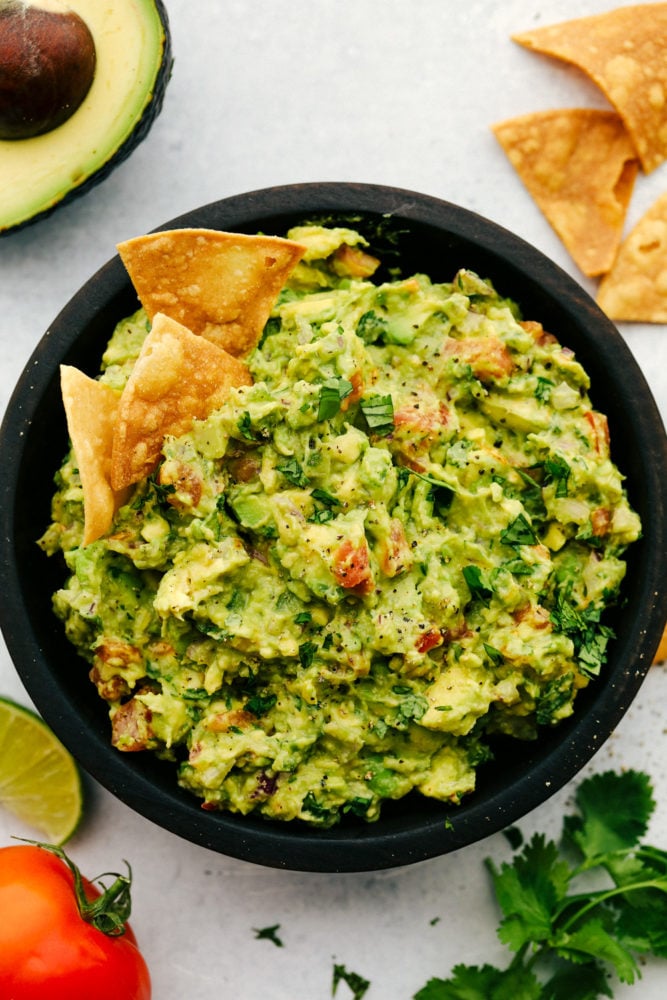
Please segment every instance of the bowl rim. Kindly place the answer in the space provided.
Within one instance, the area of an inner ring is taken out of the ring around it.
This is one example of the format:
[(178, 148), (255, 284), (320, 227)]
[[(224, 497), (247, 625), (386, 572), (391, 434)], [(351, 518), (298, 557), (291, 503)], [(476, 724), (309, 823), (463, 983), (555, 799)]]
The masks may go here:
[[(593, 317), (595, 342), (624, 376), (620, 389), (628, 404), (640, 398), (642, 405), (633, 411), (634, 433), (651, 446), (644, 460), (648, 492), (654, 501), (647, 572), (640, 581), (640, 612), (629, 634), (619, 638), (619, 657), (625, 665), (611, 683), (601, 683), (595, 693), (595, 712), (578, 714), (546, 756), (540, 758), (519, 786), (501, 787), (496, 794), (475, 800), (473, 792), (448, 818), (438, 809), (416, 829), (393, 824), (355, 826), (351, 835), (339, 828), (295, 832), (291, 824), (276, 824), (228, 814), (200, 811), (178, 795), (158, 788), (125, 756), (113, 751), (107, 737), (71, 713), (66, 691), (58, 681), (32, 631), (16, 549), (15, 516), (18, 504), (19, 462), (11, 462), (0, 488), (0, 557), (6, 573), (5, 598), (0, 604), (0, 623), (11, 658), (36, 708), (85, 769), (108, 790), (146, 818), (185, 839), (236, 858), (276, 868), (319, 872), (368, 871), (414, 863), (469, 845), (523, 817), (562, 787), (588, 762), (619, 722), (648, 672), (667, 614), (667, 588), (660, 587), (660, 570), (667, 548), (667, 500), (660, 489), (667, 473), (667, 439), (660, 414), (644, 376), (620, 333), (573, 278), (525, 240), (472, 211), (432, 196), (385, 185), (338, 182), (315, 182), (264, 188), (224, 198), (182, 214), (155, 228), (159, 231), (187, 226), (249, 231), (261, 220), (324, 212), (358, 212), (404, 219), (481, 245), (491, 256), (510, 260), (550, 297), (568, 297), (568, 308)], [(132, 286), (117, 254), (93, 274), (66, 304), (36, 346), (12, 394), (0, 430), (0, 452), (6, 455), (18, 454), (33, 425), (41, 398), (54, 378), (55, 365), (76, 342), (82, 317), (90, 317)]]

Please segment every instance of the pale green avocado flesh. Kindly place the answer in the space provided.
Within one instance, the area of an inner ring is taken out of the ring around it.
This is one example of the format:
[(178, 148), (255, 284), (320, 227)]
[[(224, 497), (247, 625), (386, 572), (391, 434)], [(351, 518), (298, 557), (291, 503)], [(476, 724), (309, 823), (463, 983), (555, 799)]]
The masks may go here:
[[(493, 733), (531, 740), (572, 713), (576, 692), (605, 670), (605, 650), (612, 631), (599, 618), (617, 596), (625, 572), (624, 549), (640, 536), (640, 521), (628, 504), (621, 475), (610, 459), (606, 420), (590, 406), (587, 375), (573, 355), (535, 322), (520, 322), (517, 308), (474, 273), (462, 269), (450, 283), (434, 284), (424, 275), (378, 284), (337, 274), (330, 255), (339, 245), (361, 242), (350, 230), (311, 227), (288, 234), (309, 247), (267, 323), (262, 343), (249, 360), (255, 384), (234, 390), (228, 402), (182, 437), (166, 440), (159, 470), (136, 488), (106, 537), (82, 548), (82, 494), (73, 456), (58, 473), (52, 523), (40, 543), (50, 553), (63, 551), (70, 576), (53, 601), (71, 641), (91, 666), (91, 677), (110, 706), (112, 741), (119, 750), (152, 750), (177, 762), (178, 781), (211, 808), (330, 826), (347, 813), (375, 821), (384, 802), (413, 792), (455, 804), (471, 792)], [(118, 325), (103, 359), (102, 380), (121, 389), (149, 327), (142, 311)]]
[(57, 128), (32, 138), (0, 140), (0, 236), (8, 234), (53, 212), (56, 208), (87, 191), (109, 175), (142, 141), (161, 110), (172, 67), (171, 41), (167, 13), (161, 0), (117, 0), (113, 3), (103, 3), (98, 0), (67, 0), (67, 8), (80, 16), (90, 30), (95, 44), (96, 64), (92, 86), (75, 113)]

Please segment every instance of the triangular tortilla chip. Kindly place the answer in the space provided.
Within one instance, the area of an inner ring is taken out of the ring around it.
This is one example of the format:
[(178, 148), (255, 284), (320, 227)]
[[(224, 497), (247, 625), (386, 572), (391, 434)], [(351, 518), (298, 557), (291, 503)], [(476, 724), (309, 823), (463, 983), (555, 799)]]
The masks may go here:
[(661, 663), (667, 660), (667, 626), (666, 626), (653, 659), (653, 664)]
[(667, 192), (655, 202), (637, 223), (622, 244), (612, 270), (603, 278), (598, 289), (597, 302), (604, 312), (612, 319), (618, 321), (657, 323), (667, 323)]
[(305, 252), (305, 248), (292, 241), (272, 236), (258, 236), (203, 229), (180, 229), (145, 235), (120, 243), (117, 248), (141, 302), (151, 319), (160, 311), (237, 357), (246, 355), (257, 345), (272, 308), (288, 276)]
[(201, 337), (194, 334), (173, 319), (159, 313), (154, 317), (151, 331), (146, 338), (120, 399), (113, 441), (111, 479), (114, 489), (120, 489), (143, 478), (150, 473), (158, 462), (165, 436), (183, 434), (192, 427), (195, 419), (204, 419), (227, 399), (232, 388), (250, 384), (252, 380), (245, 363)]
[(639, 166), (632, 143), (619, 115), (614, 112), (594, 109), (564, 109), (530, 113), (493, 125), (493, 131), (525, 186), (584, 274), (594, 276), (605, 273), (613, 264), (621, 239), (624, 222)]
[(111, 526), (114, 514), (126, 497), (126, 491), (113, 491), (110, 480), (112, 444), (114, 427), (119, 404), (120, 394), (109, 386), (86, 375), (72, 366), (62, 365), (60, 371), (62, 396), (65, 409), (68, 430), (79, 472), (84, 500), (84, 528), (82, 544), (86, 545), (105, 534)]
[(667, 4), (657, 3), (621, 7), (602, 13), (535, 29), (512, 36), (516, 42), (530, 49), (561, 59), (578, 67), (590, 77), (620, 114), (632, 139), (644, 171), (648, 173), (657, 167), (667, 156)]

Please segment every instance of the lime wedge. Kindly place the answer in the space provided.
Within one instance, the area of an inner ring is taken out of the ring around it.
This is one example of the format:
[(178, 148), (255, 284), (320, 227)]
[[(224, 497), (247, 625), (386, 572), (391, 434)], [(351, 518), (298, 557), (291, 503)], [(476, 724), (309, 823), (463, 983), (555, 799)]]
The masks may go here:
[(40, 717), (31, 710), (0, 696), (0, 804), (22, 821), (41, 833), (48, 842), (58, 845), (63, 843), (73, 834), (81, 818), (83, 802), (81, 776), (75, 761)]

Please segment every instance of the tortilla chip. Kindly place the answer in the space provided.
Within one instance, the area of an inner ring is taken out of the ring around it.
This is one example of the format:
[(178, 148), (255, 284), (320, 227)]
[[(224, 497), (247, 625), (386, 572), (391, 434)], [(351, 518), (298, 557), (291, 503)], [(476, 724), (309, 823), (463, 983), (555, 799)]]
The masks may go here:
[(204, 419), (227, 399), (232, 388), (250, 384), (252, 380), (246, 364), (163, 314), (158, 312), (120, 398), (112, 449), (111, 480), (114, 489), (120, 489), (140, 480), (152, 472), (159, 459), (165, 435), (182, 435), (191, 428), (195, 419)]
[(656, 168), (667, 156), (667, 4), (657, 3), (622, 7), (597, 15), (588, 16), (532, 30), (512, 36), (516, 42), (530, 49), (561, 59), (578, 67), (590, 77), (620, 114), (631, 137), (643, 169), (647, 173)]
[(305, 248), (292, 241), (272, 236), (257, 236), (203, 229), (179, 229), (141, 236), (119, 244), (117, 248), (142, 304), (151, 319), (160, 311), (237, 357), (246, 355), (257, 345), (274, 303), (287, 278), (305, 252)]
[(84, 502), (84, 528), (82, 544), (86, 545), (105, 534), (111, 526), (114, 514), (127, 497), (124, 490), (116, 491), (112, 488), (110, 478), (113, 432), (119, 404), (120, 394), (102, 382), (91, 378), (72, 366), (62, 365), (60, 371), (62, 396), (66, 414), (68, 430), (79, 472)]
[(667, 661), (667, 626), (666, 626), (653, 659), (653, 665)]
[(604, 312), (612, 319), (618, 321), (661, 323), (667, 322), (667, 192), (656, 201), (636, 224), (622, 244), (612, 270), (603, 278), (598, 289), (597, 302)]
[(639, 166), (632, 143), (619, 115), (615, 112), (592, 109), (563, 109), (526, 114), (491, 126), (493, 131), (525, 186), (583, 273), (590, 276), (601, 275), (611, 268), (620, 244), (624, 222)]

